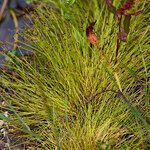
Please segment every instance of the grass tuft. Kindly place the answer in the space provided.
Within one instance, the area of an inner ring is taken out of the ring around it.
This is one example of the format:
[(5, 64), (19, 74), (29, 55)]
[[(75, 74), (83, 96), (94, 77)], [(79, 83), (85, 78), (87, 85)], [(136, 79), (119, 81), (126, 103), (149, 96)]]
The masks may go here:
[[(34, 23), (33, 28), (26, 30), (23, 35), (25, 39), (24, 46), (33, 51), (33, 56), (21, 59), (17, 57), (8, 56), (13, 75), (7, 72), (1, 72), (1, 78), (0, 82), (3, 99), (7, 104), (7, 109), (9, 110), (11, 120), (8, 124), (15, 126), (17, 131), (20, 131), (21, 136), (27, 138), (32, 141), (36, 141), (41, 149), (85, 150), (112, 149), (146, 149), (150, 148), (149, 138), (150, 140), (150, 119), (147, 117), (150, 115), (149, 104), (149, 73), (150, 65), (148, 52), (149, 44), (147, 20), (148, 16), (146, 3), (140, 2), (137, 7), (144, 8), (145, 12), (136, 18), (131, 19), (130, 31), (128, 37), (128, 42), (121, 44), (118, 55), (118, 60), (115, 64), (115, 54), (117, 27), (117, 23), (114, 18), (113, 14), (109, 13), (105, 1), (99, 1), (95, 0), (88, 2), (80, 1), (72, 1), (71, 6), (61, 2), (52, 1), (52, 5), (48, 6), (43, 5), (34, 13)], [(97, 21), (94, 27), (94, 31), (98, 38), (98, 45), (91, 47), (86, 37), (86, 27), (95, 20)], [(15, 64), (14, 60), (18, 60), (20, 64)]]

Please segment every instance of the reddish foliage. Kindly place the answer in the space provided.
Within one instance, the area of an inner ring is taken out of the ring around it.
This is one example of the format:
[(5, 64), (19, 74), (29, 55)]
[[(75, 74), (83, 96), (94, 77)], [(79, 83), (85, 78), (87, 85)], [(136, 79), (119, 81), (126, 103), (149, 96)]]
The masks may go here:
[(122, 14), (124, 14), (125, 10), (128, 10), (132, 8), (135, 2), (133, 1), (135, 0), (127, 0), (120, 9), (117, 10)]
[(89, 36), (89, 34), (93, 33), (93, 25), (92, 27), (91, 25), (87, 27), (86, 30), (86, 36)]
[(118, 17), (120, 16), (118, 15), (132, 16), (132, 15), (136, 16), (142, 13), (142, 11), (141, 10), (134, 13), (127, 13), (126, 10), (130, 10), (134, 5), (135, 4), (135, 0), (126, 0), (124, 4), (117, 10), (116, 15)]
[(126, 16), (137, 16), (141, 14), (142, 13), (144, 12), (141, 10), (138, 11), (133, 13), (130, 13), (124, 12), (125, 17)]
[(127, 42), (127, 32), (126, 34), (124, 30), (123, 30), (117, 34), (119, 40), (124, 41), (122, 42)]
[(89, 42), (93, 45), (97, 44), (97, 37), (94, 33), (90, 33), (87, 38), (88, 38)]
[[(116, 7), (113, 5), (112, 0), (106, 0), (106, 4), (107, 4), (109, 10), (115, 15), (118, 22), (118, 26), (119, 32), (118, 31), (117, 36), (116, 53), (116, 60), (117, 62), (117, 58), (121, 42), (127, 42), (127, 36), (129, 32), (130, 25), (130, 21), (132, 16), (137, 16), (143, 12), (142, 10), (136, 11), (138, 12), (129, 13), (126, 11), (132, 9), (132, 7), (136, 4), (135, 0), (125, 0), (123, 4), (120, 8), (116, 10)], [(122, 25), (122, 19), (123, 21), (123, 28)], [(122, 17), (123, 16), (125, 17)]]
[(90, 43), (93, 45), (97, 44), (97, 40), (98, 42), (97, 37), (96, 35), (93, 31), (94, 28), (93, 28), (95, 24), (95, 22), (91, 23), (86, 29), (86, 35)]

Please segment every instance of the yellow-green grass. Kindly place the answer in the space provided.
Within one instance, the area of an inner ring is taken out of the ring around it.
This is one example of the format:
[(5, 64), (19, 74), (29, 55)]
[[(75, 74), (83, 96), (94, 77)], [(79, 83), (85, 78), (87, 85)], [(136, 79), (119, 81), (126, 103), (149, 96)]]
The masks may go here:
[[(132, 18), (127, 43), (122, 43), (119, 51), (118, 60), (115, 64), (115, 56), (117, 33), (117, 23), (113, 15), (107, 9), (105, 1), (100, 1), (94, 0), (89, 2), (76, 0), (71, 6), (63, 3), (54, 3), (57, 1), (52, 1), (50, 6), (46, 6), (42, 5), (33, 15), (34, 19), (33, 28), (26, 30), (23, 35), (25, 39), (24, 48), (32, 49), (34, 54), (29, 60), (16, 58), (21, 63), (16, 66), (13, 58), (9, 57), (11, 68), (16, 75), (13, 76), (7, 73), (1, 73), (1, 77), (0, 84), (2, 85), (3, 97), (7, 104), (10, 114), (9, 124), (15, 126), (16, 131), (20, 132), (20, 137), (37, 142), (38, 149), (86, 150), (111, 149), (148, 149), (150, 146), (150, 122), (149, 117), (150, 113), (149, 106), (149, 91), (148, 82), (150, 62), (148, 53), (149, 49), (149, 41), (147, 21), (148, 17), (146, 1), (139, 2), (135, 9), (144, 9), (144, 12), (140, 15)], [(90, 22), (97, 20), (94, 30), (98, 38), (98, 45), (91, 47), (87, 40), (85, 31)], [(6, 92), (6, 88), (12, 91), (11, 93)], [(116, 0), (114, 4), (119, 5)], [(88, 56), (90, 52), (93, 56)]]

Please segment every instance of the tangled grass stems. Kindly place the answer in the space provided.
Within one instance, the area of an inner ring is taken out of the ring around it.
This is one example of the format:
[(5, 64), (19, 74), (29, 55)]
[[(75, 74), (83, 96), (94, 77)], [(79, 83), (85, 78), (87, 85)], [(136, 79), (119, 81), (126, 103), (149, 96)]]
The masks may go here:
[[(12, 106), (16, 113), (9, 108), (11, 120), (10, 124), (13, 124), (23, 137), (28, 137), (29, 140), (37, 141), (40, 149), (50, 149), (79, 150), (84, 149), (88, 150), (107, 149), (148, 149), (150, 145), (149, 141), (150, 135), (148, 129), (150, 125), (148, 122), (144, 122), (150, 113), (148, 109), (149, 102), (148, 97), (148, 75), (149, 65), (148, 46), (148, 28), (145, 19), (149, 16), (145, 12), (135, 20), (134, 17), (131, 21), (130, 31), (128, 37), (128, 44), (121, 44), (118, 54), (118, 59), (117, 64), (113, 61), (115, 57), (116, 37), (117, 30), (116, 29), (117, 24), (114, 19), (112, 14), (107, 11), (105, 1), (100, 2), (94, 0), (89, 3), (81, 1), (74, 3), (71, 8), (61, 7), (56, 5), (55, 9), (51, 7), (43, 7), (37, 10), (34, 16), (34, 27), (29, 30), (25, 30), (24, 37), (26, 42), (24, 44), (32, 49), (34, 54), (29, 60), (16, 58), (14, 59), (19, 59), (20, 64), (16, 65), (13, 58), (9, 57), (10, 63), (15, 74), (14, 76), (4, 72), (1, 73), (2, 80), (0, 80), (3, 93), (3, 99)], [(85, 31), (89, 20), (91, 22), (97, 20), (95, 27), (95, 32), (99, 39), (99, 44), (91, 48), (87, 40)], [(132, 110), (114, 93), (107, 92), (96, 94), (106, 88), (115, 91), (121, 91), (123, 99), (128, 98), (128, 100), (133, 107), (140, 109), (140, 118), (138, 111)], [(23, 120), (23, 124), (29, 129), (30, 133), (25, 132), (23, 127), (16, 114)], [(92, 49), (92, 58), (89, 57), (89, 49)], [(6, 89), (10, 89), (11, 93), (7, 93)], [(143, 7), (141, 2), (138, 7)], [(38, 135), (39, 139), (34, 135)], [(84, 4), (84, 9), (81, 9)]]

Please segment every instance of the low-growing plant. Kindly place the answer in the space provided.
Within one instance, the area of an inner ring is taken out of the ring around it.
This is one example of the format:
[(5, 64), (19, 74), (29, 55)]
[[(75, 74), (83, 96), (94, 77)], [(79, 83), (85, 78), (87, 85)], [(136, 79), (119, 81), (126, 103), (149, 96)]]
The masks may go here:
[[(116, 63), (116, 45), (118, 29), (118, 24), (112, 13), (108, 11), (106, 1), (83, 1), (77, 0), (72, 5), (68, 5), (60, 1), (52, 1), (50, 6), (42, 6), (35, 11), (33, 28), (26, 30), (23, 35), (25, 40), (23, 49), (27, 48), (33, 51), (33, 57), (21, 59), (16, 56), (8, 56), (13, 75), (7, 72), (1, 72), (1, 90), (3, 95), (3, 99), (7, 104), (10, 119), (8, 120), (9, 126), (14, 126), (20, 137), (28, 140), (38, 142), (31, 147), (38, 149), (87, 150), (110, 149), (149, 149), (150, 145), (150, 135), (149, 131), (150, 127), (149, 92), (148, 81), (149, 83), (149, 75), (148, 71), (150, 66), (148, 51), (149, 46), (147, 21), (148, 17), (146, 1), (141, 1), (134, 6), (143, 10), (143, 13), (136, 18), (132, 17), (130, 21), (130, 30), (128, 34), (128, 42), (120, 44)], [(92, 25), (92, 32), (96, 37), (96, 44), (91, 45), (90, 41), (86, 33), (87, 28), (91, 25), (91, 21), (96, 23)], [(117, 0), (113, 0), (114, 5), (122, 5)], [(15, 60), (19, 61), (19, 65), (15, 64)], [(1, 117), (7, 121), (6, 117)]]

